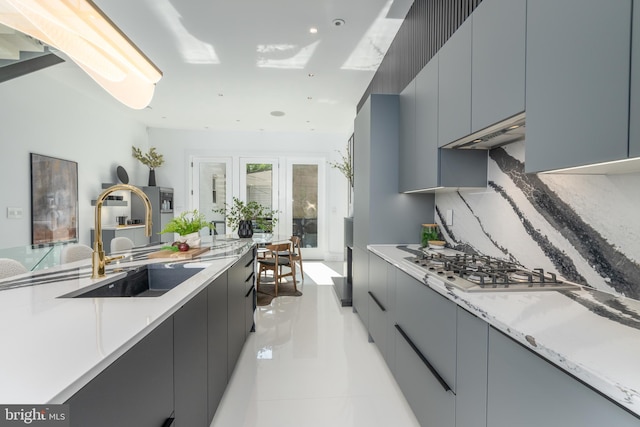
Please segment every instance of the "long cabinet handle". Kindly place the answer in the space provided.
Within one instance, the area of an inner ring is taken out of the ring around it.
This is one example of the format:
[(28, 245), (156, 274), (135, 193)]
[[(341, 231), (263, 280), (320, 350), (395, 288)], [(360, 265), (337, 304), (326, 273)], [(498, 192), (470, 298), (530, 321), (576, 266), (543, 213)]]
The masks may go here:
[(252, 286), (245, 296), (245, 298), (250, 296), (251, 294), (254, 290), (255, 286), (252, 285)]
[(254, 260), (252, 257), (249, 262), (245, 265), (245, 268), (251, 266), (249, 265), (253, 264)]
[(175, 420), (175, 418), (171, 417), (169, 418), (167, 418), (163, 424), (162, 427), (168, 427), (172, 426)]
[(397, 323), (394, 326), (414, 351), (429, 370), (432, 374), (438, 381), (444, 389), (447, 392), (451, 391), (453, 393), (451, 388), (437, 371), (412, 341), (409, 337)]
[(254, 276), (254, 272), (251, 272), (251, 273), (247, 278), (245, 281), (245, 283), (249, 281)]
[(385, 308), (379, 301), (371, 291), (368, 292), (368, 293), (370, 296), (383, 312), (387, 311), (386, 310)]

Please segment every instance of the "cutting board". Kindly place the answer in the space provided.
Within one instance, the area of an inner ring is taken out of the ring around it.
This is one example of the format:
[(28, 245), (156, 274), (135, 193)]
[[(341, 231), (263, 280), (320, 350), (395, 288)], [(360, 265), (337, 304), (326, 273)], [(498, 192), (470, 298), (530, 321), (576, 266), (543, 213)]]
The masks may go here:
[(209, 251), (211, 249), (208, 247), (201, 248), (192, 248), (187, 251), (182, 252), (178, 252), (169, 250), (163, 250), (155, 252), (148, 254), (148, 258), (163, 258), (186, 259), (191, 259), (201, 255), (204, 253)]

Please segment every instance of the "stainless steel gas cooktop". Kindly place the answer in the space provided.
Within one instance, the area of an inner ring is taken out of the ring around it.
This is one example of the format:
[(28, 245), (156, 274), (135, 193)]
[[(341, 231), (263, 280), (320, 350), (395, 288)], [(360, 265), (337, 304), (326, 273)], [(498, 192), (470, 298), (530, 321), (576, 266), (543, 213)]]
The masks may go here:
[(581, 286), (559, 280), (554, 273), (545, 272), (541, 267), (530, 270), (516, 263), (488, 256), (463, 254), (447, 255), (427, 251), (423, 256), (405, 258), (414, 264), (423, 268), (446, 283), (468, 292), (540, 291), (551, 290), (578, 290)]

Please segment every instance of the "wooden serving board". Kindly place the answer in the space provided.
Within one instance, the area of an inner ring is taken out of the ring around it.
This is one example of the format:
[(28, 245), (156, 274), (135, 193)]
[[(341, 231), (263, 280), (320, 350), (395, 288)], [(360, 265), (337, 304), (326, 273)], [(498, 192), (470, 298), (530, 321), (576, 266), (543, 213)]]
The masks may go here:
[(204, 253), (209, 251), (211, 249), (208, 247), (204, 247), (202, 248), (192, 248), (187, 251), (182, 252), (178, 251), (164, 250), (159, 251), (148, 254), (148, 258), (163, 258), (186, 259), (191, 259), (201, 255)]

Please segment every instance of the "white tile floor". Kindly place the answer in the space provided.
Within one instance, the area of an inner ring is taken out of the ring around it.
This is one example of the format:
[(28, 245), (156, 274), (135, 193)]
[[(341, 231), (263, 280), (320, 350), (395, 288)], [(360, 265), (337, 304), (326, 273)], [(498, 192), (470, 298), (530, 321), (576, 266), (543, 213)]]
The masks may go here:
[(419, 426), (413, 414), (375, 345), (368, 342), (365, 328), (350, 307), (341, 307), (332, 287), (331, 276), (338, 276), (343, 268), (332, 270), (326, 263), (304, 262), (306, 280), (300, 288), (303, 297), (282, 297), (274, 299), (270, 306), (257, 308), (256, 317), (256, 332), (250, 335), (212, 424), (211, 427), (321, 427), (358, 427)]

